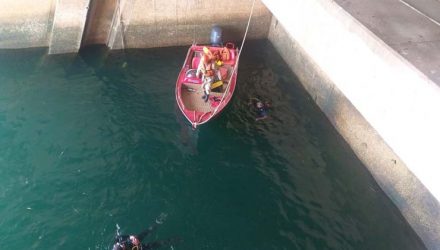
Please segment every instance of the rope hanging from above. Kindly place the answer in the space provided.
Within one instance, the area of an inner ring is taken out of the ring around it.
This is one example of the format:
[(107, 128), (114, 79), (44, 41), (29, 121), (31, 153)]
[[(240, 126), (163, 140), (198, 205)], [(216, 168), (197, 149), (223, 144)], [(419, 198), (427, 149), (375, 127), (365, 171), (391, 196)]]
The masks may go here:
[[(233, 77), (235, 72), (237, 69), (241, 53), (244, 46), (247, 35), (252, 17), (254, 9), (254, 6), (256, 1), (254, 0), (253, 0), (251, 9), (248, 20), (246, 28), (240, 49), (237, 57), (236, 62), (231, 73), (228, 83), (230, 83), (232, 78)], [(225, 90), (223, 94), (220, 102), (223, 102), (224, 99), (229, 90), (231, 84), (227, 84), (226, 90)], [(214, 116), (217, 112), (220, 105), (214, 109), (212, 116)]]

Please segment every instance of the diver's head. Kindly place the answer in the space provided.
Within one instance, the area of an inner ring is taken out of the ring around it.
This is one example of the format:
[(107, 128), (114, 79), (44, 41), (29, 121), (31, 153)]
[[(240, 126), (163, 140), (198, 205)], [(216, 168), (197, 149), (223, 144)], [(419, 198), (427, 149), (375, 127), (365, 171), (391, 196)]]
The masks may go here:
[(260, 101), (259, 100), (256, 104), (257, 109), (258, 108), (262, 108), (264, 106), (262, 102)]
[(136, 246), (140, 244), (140, 242), (137, 237), (131, 235), (129, 238), (132, 243), (132, 244)]

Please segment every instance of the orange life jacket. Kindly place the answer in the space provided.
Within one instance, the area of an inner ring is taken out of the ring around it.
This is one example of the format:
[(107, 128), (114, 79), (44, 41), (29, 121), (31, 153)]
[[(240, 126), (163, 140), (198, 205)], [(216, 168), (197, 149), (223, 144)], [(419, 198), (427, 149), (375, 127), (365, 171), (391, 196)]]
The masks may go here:
[(228, 48), (224, 47), (225, 48), (221, 49), (221, 58), (223, 61), (227, 61), (230, 60), (230, 52)]
[(215, 60), (216, 61), (221, 60), (221, 55), (219, 50), (217, 50), (213, 52), (213, 60)]
[(213, 67), (211, 61), (209, 64), (208, 62), (205, 66), (205, 71), (206, 69), (205, 75), (208, 76), (214, 76), (214, 72)]
[(214, 71), (212, 70), (207, 70), (205, 75), (209, 77), (212, 76), (214, 76)]

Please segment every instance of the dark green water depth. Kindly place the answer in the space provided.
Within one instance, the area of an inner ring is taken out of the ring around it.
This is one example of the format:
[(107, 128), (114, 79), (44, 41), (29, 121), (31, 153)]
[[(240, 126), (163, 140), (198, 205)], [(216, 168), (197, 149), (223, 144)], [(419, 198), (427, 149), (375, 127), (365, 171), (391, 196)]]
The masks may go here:
[[(108, 52), (101, 48), (88, 48), (77, 56), (67, 55), (46, 56), (43, 49), (0, 51), (0, 249), (109, 249), (118, 223), (123, 233), (137, 233), (149, 226), (160, 213), (168, 214), (167, 220), (146, 240), (164, 239), (178, 235), (184, 241), (171, 247), (176, 250), (335, 249), (424, 249), (423, 244), (353, 153), (319, 110), (269, 43), (265, 41), (249, 42), (242, 55), (236, 92), (230, 105), (219, 117), (193, 131), (176, 106), (174, 93), (175, 81), (188, 47)], [(247, 103), (255, 95), (272, 102), (269, 120), (256, 123)]]

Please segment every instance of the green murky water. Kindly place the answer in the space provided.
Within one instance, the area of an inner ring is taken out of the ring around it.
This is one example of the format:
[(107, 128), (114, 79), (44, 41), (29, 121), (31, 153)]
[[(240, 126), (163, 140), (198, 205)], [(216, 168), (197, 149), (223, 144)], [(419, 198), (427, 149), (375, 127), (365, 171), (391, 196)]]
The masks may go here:
[[(265, 40), (247, 44), (240, 63), (238, 84), (232, 104), (218, 117), (194, 132), (176, 107), (174, 96), (175, 79), (186, 54), (187, 47), (111, 52), (98, 48), (85, 49), (79, 56), (67, 55), (47, 56), (42, 49), (0, 51), (0, 236), (2, 249), (109, 249), (118, 223), (124, 233), (137, 233), (148, 226), (161, 213), (168, 213), (167, 219), (147, 240), (165, 239), (174, 236), (180, 236), (184, 241), (173, 246), (174, 250), (222, 249), (423, 249), (422, 243), (345, 143), (314, 104), (271, 46)], [(249, 98), (256, 96), (272, 102), (271, 119), (255, 123), (253, 113), (247, 105)]]

